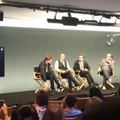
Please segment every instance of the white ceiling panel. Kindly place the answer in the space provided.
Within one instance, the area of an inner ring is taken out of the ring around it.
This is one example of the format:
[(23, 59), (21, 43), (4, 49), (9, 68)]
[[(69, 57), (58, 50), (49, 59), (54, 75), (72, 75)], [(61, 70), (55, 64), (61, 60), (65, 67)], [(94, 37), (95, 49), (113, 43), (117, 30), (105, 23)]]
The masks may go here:
[[(1, 5), (1, 9), (4, 13), (4, 20), (2, 21), (0, 21), (0, 26), (10, 26), (25, 27), (29, 27), (48, 28), (59, 28), (64, 29), (62, 28), (68, 29), (70, 28), (71, 30), (70, 26), (66, 26), (59, 24), (51, 24), (47, 22), (47, 18), (53, 17), (52, 18), (56, 17), (55, 16), (55, 14), (53, 11), (49, 11), (49, 12), (46, 10), (42, 11), (38, 9), (34, 9), (34, 8), (29, 9), (26, 7), (7, 6), (6, 5), (4, 6)], [(3, 2), (7, 3), (7, 2), (11, 3), (10, 2), (14, 3), (14, 2), (18, 4), (21, 3), (21, 4), (25, 3), (25, 5), (31, 4), (33, 5), (35, 4), (39, 6), (40, 5), (44, 5), (59, 6), (69, 8), (69, 7), (72, 8), (87, 9), (107, 11), (114, 11), (112, 12), (116, 14), (116, 10), (120, 15), (120, 9), (119, 4), (120, 6), (120, 0), (2, 0)], [(81, 21), (81, 18), (84, 18), (84, 20), (88, 19), (92, 20), (90, 19), (96, 20), (96, 17), (98, 17), (98, 22), (102, 18), (102, 20), (104, 20), (101, 16), (94, 16), (90, 14), (91, 15), (84, 15), (84, 17), (81, 17), (81, 15), (75, 16), (74, 15), (78, 15), (76, 14), (71, 16), (79, 18)], [(72, 25), (72, 29), (77, 29), (77, 28), (81, 30), (82, 29), (92, 29), (92, 26), (88, 26), (88, 28), (86, 28), (83, 26), (77, 25), (79, 26), (73, 27)], [(57, 18), (61, 19), (60, 16), (62, 14), (62, 16), (66, 16), (62, 13), (60, 15), (59, 11), (57, 14)], [(112, 27), (112, 31), (117, 31), (116, 30), (116, 29), (120, 31), (120, 27), (118, 28), (116, 26), (115, 30)], [(120, 25), (120, 19), (117, 20), (114, 16), (115, 20), (112, 21), (117, 21), (118, 24), (119, 22), (119, 27)], [(98, 29), (105, 30), (104, 26)], [(94, 26), (95, 28), (96, 31), (96, 26)], [(86, 16), (88, 17), (90, 18), (86, 18)], [(68, 14), (67, 12), (67, 14), (66, 17)], [(109, 30), (111, 29), (106, 29)]]
[(87, 9), (103, 10), (112, 11), (120, 11), (120, 0), (2, 0), (2, 1), (17, 2), (33, 3), (38, 4), (52, 5), (59, 6), (65, 6), (70, 7), (68, 6), (73, 7)]

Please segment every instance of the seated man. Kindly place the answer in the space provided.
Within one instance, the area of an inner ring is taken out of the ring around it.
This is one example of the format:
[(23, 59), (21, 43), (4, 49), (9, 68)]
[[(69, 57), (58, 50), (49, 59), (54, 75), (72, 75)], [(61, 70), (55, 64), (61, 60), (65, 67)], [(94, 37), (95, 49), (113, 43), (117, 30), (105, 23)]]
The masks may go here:
[(65, 53), (61, 52), (63, 53), (60, 53), (60, 59), (55, 62), (55, 71), (59, 73), (60, 73), (62, 78), (67, 78), (68, 80), (69, 88), (70, 92), (74, 92), (72, 90), (72, 81), (74, 83), (77, 88), (78, 91), (79, 89), (79, 85), (76, 81), (72, 74), (73, 70), (71, 69), (67, 60), (65, 60)]
[[(115, 74), (115, 60), (114, 62), (113, 57), (111, 53), (109, 53), (105, 56), (107, 57), (103, 59), (102, 60), (99, 65), (98, 72), (99, 74), (103, 76), (103, 87), (101, 88), (106, 89), (107, 85), (107, 82), (111, 82), (112, 79), (111, 79)], [(111, 85), (113, 84), (109, 85), (114, 88), (115, 87)]]
[(57, 85), (58, 90), (59, 89), (62, 89), (58, 80), (57, 79), (57, 78), (52, 68), (51, 61), (52, 63), (52, 56), (50, 55), (46, 55), (44, 59), (39, 65), (39, 70), (41, 74), (42, 79), (46, 82), (47, 78), (48, 79), (50, 80), (51, 88), (54, 94), (55, 89), (54, 82), (55, 81)]
[(79, 59), (75, 61), (73, 68), (75, 71), (79, 71), (80, 76), (82, 77), (86, 77), (87, 80), (90, 87), (94, 85), (94, 81), (92, 75), (91, 77), (90, 68), (88, 64), (85, 60), (85, 57), (83, 53), (82, 52), (79, 56)]

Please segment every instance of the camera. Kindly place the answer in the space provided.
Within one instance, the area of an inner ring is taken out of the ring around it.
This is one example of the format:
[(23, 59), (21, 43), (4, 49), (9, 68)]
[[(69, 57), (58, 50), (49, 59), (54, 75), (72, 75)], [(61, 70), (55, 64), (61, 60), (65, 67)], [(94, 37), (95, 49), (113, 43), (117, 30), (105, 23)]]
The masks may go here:
[(4, 100), (0, 100), (0, 107), (2, 107), (4, 103)]

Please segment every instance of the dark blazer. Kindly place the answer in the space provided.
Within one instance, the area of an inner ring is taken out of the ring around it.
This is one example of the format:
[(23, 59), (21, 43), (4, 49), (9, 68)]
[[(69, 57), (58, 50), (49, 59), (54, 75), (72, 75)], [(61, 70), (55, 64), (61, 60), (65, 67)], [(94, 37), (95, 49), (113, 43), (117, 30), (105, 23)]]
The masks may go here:
[[(79, 60), (76, 60), (73, 67), (74, 70), (80, 70), (81, 71), (79, 64)], [(90, 67), (86, 61), (84, 61), (84, 68), (88, 69), (89, 71), (90, 69)]]
[[(45, 81), (47, 80), (46, 71), (47, 66), (44, 60), (39, 64), (39, 70), (41, 74), (42, 79)], [(48, 73), (52, 71), (52, 69), (51, 64), (48, 64)]]

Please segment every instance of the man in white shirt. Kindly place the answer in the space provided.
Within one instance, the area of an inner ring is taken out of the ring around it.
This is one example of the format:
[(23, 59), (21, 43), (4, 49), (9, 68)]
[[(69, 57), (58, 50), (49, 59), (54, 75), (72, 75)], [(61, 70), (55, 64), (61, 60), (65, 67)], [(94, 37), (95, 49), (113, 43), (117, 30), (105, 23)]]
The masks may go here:
[(61, 52), (63, 53), (60, 53), (60, 59), (55, 62), (55, 71), (59, 73), (60, 73), (62, 78), (67, 78), (68, 80), (69, 88), (70, 92), (74, 92), (72, 90), (72, 81), (74, 83), (76, 88), (79, 89), (79, 85), (76, 81), (72, 74), (73, 70), (71, 69), (67, 60), (65, 60), (65, 53)]

